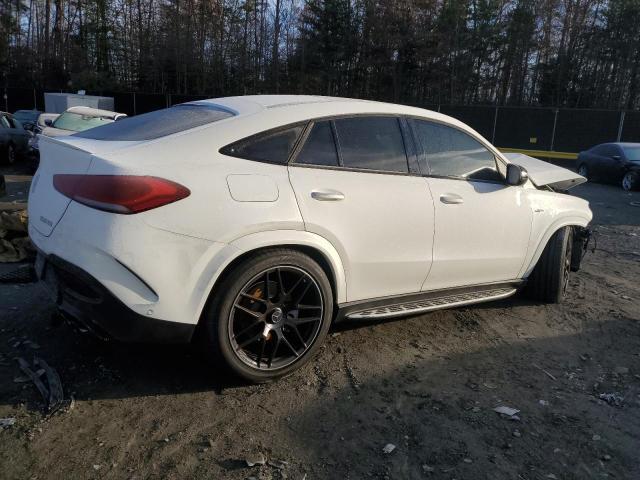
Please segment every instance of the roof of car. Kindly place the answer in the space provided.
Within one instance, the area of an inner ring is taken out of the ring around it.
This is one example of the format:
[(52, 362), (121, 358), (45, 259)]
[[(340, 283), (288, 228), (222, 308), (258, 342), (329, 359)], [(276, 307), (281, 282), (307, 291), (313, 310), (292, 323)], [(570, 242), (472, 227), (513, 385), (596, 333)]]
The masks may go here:
[(68, 109), (65, 111), (79, 114), (85, 116), (102, 117), (113, 118), (120, 115), (124, 115), (124, 114), (116, 112), (98, 109), (93, 108), (84, 106), (75, 106)]
[(274, 108), (299, 105), (314, 103), (320, 103), (340, 101), (341, 102), (349, 101), (356, 102), (361, 102), (364, 100), (359, 100), (336, 97), (319, 96), (309, 95), (247, 95), (241, 96), (216, 98), (193, 102), (202, 104), (205, 103), (235, 105), (242, 107), (249, 103), (265, 108)]
[(382, 114), (414, 116), (447, 122), (468, 130), (470, 127), (455, 119), (441, 113), (411, 106), (367, 100), (349, 98), (306, 95), (250, 95), (246, 96), (224, 97), (191, 102), (187, 104), (208, 106), (228, 110), (238, 117), (252, 116), (256, 114), (262, 121), (277, 122), (281, 124), (291, 123), (305, 119), (357, 114)]

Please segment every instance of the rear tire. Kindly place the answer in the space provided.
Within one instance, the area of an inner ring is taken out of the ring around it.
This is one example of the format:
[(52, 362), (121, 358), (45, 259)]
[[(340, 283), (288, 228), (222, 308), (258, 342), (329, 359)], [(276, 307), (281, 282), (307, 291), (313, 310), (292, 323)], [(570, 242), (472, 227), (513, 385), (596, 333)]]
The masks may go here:
[(561, 303), (566, 294), (571, 267), (573, 240), (573, 232), (572, 227), (563, 227), (552, 235), (534, 269), (527, 280), (526, 293), (529, 298), (547, 303)]
[(286, 375), (301, 367), (313, 357), (321, 346), (331, 323), (333, 312), (333, 295), (330, 282), (324, 270), (310, 257), (296, 250), (279, 248), (258, 253), (246, 259), (234, 267), (218, 287), (201, 320), (203, 346), (206, 357), (218, 365), (223, 364), (234, 374), (252, 383), (268, 382)]
[(630, 171), (625, 174), (623, 178), (621, 183), (623, 190), (628, 191), (632, 191), (637, 189), (640, 185), (640, 174), (634, 171)]

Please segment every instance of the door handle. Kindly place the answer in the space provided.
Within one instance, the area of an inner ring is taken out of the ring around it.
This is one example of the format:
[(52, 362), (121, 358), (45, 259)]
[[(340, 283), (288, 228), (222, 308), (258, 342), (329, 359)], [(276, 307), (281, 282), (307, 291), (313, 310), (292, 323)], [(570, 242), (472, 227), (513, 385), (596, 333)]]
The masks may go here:
[(316, 200), (321, 201), (342, 201), (345, 197), (343, 193), (335, 190), (315, 190), (311, 192), (311, 197)]
[(450, 194), (443, 194), (440, 196), (440, 200), (442, 203), (449, 204), (460, 204), (464, 203), (464, 199), (459, 195), (455, 194), (448, 193)]

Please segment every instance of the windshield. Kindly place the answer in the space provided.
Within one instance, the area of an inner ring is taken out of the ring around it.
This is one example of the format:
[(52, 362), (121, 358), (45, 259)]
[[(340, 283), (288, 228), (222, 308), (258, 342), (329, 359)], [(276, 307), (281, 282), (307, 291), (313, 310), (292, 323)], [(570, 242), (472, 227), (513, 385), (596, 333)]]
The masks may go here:
[(621, 148), (623, 148), (625, 155), (629, 161), (639, 162), (640, 160), (640, 146), (624, 146)]
[(53, 126), (55, 128), (78, 132), (79, 132), (114, 122), (109, 118), (86, 116), (77, 113), (69, 112), (64, 112), (54, 121)]

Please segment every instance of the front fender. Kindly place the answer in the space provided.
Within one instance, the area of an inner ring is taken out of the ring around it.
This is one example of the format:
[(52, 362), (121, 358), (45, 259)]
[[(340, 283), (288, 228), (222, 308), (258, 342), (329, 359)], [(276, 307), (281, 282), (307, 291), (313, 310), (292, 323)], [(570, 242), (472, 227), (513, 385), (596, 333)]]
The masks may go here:
[(533, 270), (552, 235), (561, 228), (568, 226), (586, 227), (592, 219), (592, 213), (586, 200), (566, 194), (537, 190), (532, 190), (530, 194), (531, 207), (534, 214), (528, 251), (519, 274), (519, 278), (527, 278)]
[(519, 278), (526, 278), (531, 274), (551, 237), (560, 229), (567, 226), (574, 226), (585, 227), (589, 224), (590, 218), (586, 218), (582, 216), (569, 216), (557, 220), (551, 224), (543, 234), (535, 249), (529, 259), (525, 263), (525, 267), (520, 273)]

